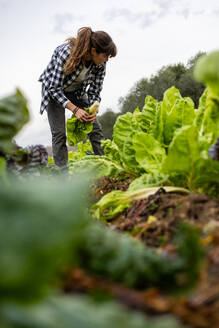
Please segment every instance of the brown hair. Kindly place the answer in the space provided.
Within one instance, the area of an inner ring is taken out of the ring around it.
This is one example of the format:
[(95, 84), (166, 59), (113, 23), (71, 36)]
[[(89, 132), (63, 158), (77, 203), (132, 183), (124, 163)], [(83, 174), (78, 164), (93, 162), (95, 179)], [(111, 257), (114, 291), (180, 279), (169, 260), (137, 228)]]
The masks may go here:
[(103, 31), (99, 31), (93, 32), (90, 27), (83, 27), (78, 30), (77, 39), (72, 37), (67, 39), (67, 40), (71, 46), (70, 54), (63, 68), (66, 75), (71, 74), (80, 63), (81, 61), (85, 64), (85, 59), (88, 54), (90, 54), (91, 48), (95, 48), (97, 53), (102, 53), (106, 54), (110, 57), (115, 57), (117, 53), (117, 49), (111, 37), (107, 33)]

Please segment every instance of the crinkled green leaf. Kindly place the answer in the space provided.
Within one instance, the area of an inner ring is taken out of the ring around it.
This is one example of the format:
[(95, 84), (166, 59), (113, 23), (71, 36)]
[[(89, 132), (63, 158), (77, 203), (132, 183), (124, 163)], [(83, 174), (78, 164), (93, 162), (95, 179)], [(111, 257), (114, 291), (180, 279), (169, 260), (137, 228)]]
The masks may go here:
[(81, 159), (82, 158), (87, 155), (87, 151), (93, 152), (92, 146), (90, 140), (85, 141), (87, 142), (82, 142), (82, 141), (77, 144), (77, 150), (75, 151), (69, 151), (68, 154), (69, 165), (72, 163), (70, 162), (74, 162)]
[(163, 122), (163, 141), (166, 146), (170, 144), (176, 131), (180, 128), (184, 126), (192, 124), (195, 116), (194, 104), (191, 98), (183, 98), (180, 94), (179, 90), (174, 87), (170, 87), (164, 94), (164, 97), (161, 106), (162, 117), (161, 118)]
[(183, 98), (179, 100), (177, 100), (169, 113), (167, 113), (166, 118), (164, 132), (164, 141), (166, 145), (170, 144), (177, 129), (181, 128), (181, 127), (193, 124), (194, 119), (195, 115), (194, 104), (192, 100), (193, 99), (186, 97), (188, 98)]
[(158, 136), (163, 132), (162, 126), (162, 123), (159, 118), (160, 118), (160, 111), (161, 103), (152, 97), (148, 95), (145, 99), (145, 104), (142, 110), (142, 116), (140, 117), (141, 121), (140, 123), (143, 132), (146, 132), (151, 135), (157, 138), (159, 142), (163, 140)]
[(127, 139), (124, 143), (123, 147), (123, 151), (120, 154), (121, 159), (123, 164), (124, 169), (129, 172), (131, 172), (135, 175), (138, 175), (144, 172), (142, 168), (140, 166), (136, 159), (136, 155), (134, 145), (132, 141), (132, 139)]
[(160, 171), (162, 163), (165, 159), (166, 155), (165, 150), (163, 147), (161, 147), (160, 143), (150, 135), (146, 133), (142, 132), (139, 132), (134, 134), (132, 139), (133, 145), (135, 152), (135, 156), (136, 160), (139, 164), (140, 168), (141, 167), (147, 172), (155, 173)]
[(103, 147), (105, 156), (115, 162), (119, 164), (120, 165), (122, 164), (121, 161), (120, 153), (118, 147), (115, 143), (115, 142), (109, 139), (105, 139), (107, 140), (101, 140), (101, 146)]
[(213, 197), (218, 197), (219, 195), (219, 162), (214, 160), (210, 158), (208, 159), (204, 159), (202, 158), (195, 162), (195, 179), (194, 183), (195, 189), (199, 191), (207, 194)]
[(123, 115), (120, 115), (117, 119), (113, 129), (113, 140), (117, 146), (120, 152), (123, 152), (123, 146), (125, 142), (129, 139), (131, 139), (132, 135), (135, 131), (137, 129), (137, 125), (132, 113), (129, 112)]
[(163, 163), (162, 168), (162, 173), (167, 174), (172, 178), (175, 184), (179, 186), (187, 186), (193, 190), (194, 188), (194, 181), (196, 173), (195, 170), (195, 165), (196, 161), (200, 160), (201, 156), (200, 146), (198, 132), (196, 126), (186, 126), (178, 130), (169, 147), (168, 152), (166, 159)]
[(168, 149), (168, 154), (163, 164), (163, 171), (170, 175), (172, 171), (179, 172), (183, 172), (190, 173), (193, 168), (194, 162), (200, 158), (200, 147), (198, 139), (198, 132), (195, 126), (185, 126), (176, 133), (174, 138)]
[(70, 174), (74, 175), (83, 174), (88, 174), (96, 178), (100, 178), (104, 176), (113, 177), (115, 177), (121, 174), (125, 173), (123, 167), (122, 167), (105, 156), (92, 155), (88, 155), (75, 162), (70, 163), (69, 166)]
[(68, 119), (67, 120), (66, 126), (67, 130), (67, 139), (69, 146), (76, 146), (78, 142), (85, 141), (88, 133), (90, 133), (93, 129), (93, 124), (84, 122), (80, 122), (76, 117), (77, 116), (72, 115), (72, 117)]
[(168, 179), (168, 175), (161, 174), (157, 173), (156, 174), (150, 173), (144, 173), (139, 177), (133, 180), (131, 184), (129, 186), (128, 191), (132, 191), (139, 190), (144, 188), (148, 188), (156, 186), (162, 186)]
[(135, 151), (133, 147), (132, 141), (132, 137), (133, 135), (139, 128), (136, 118), (139, 114), (141, 115), (138, 110), (134, 113), (127, 113), (118, 117), (116, 122), (114, 126), (113, 139), (118, 148), (121, 160), (125, 170), (134, 174), (138, 174), (141, 171), (137, 162), (135, 158)]
[(207, 152), (211, 145), (216, 142), (219, 135), (219, 97), (217, 102), (215, 99), (211, 89), (207, 87), (200, 99), (199, 107), (196, 116), (195, 125), (197, 126), (199, 133), (201, 145), (202, 150), (205, 150), (207, 154)]

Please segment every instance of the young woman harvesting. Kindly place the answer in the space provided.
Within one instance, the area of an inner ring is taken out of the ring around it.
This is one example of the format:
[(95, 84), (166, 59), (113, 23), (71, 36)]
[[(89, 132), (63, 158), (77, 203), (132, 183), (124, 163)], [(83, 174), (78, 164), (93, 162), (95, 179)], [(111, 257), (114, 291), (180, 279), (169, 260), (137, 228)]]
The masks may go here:
[(48, 115), (48, 119), (52, 136), (52, 147), (55, 164), (62, 168), (67, 167), (68, 157), (66, 142), (65, 111), (65, 107), (69, 110), (76, 116), (79, 121), (93, 123), (93, 130), (88, 135), (92, 145), (94, 153), (98, 155), (103, 155), (103, 150), (100, 144), (101, 139), (103, 139), (103, 134), (99, 123), (95, 114), (89, 115), (84, 109), (92, 104), (96, 101), (100, 102), (100, 95), (106, 70), (106, 63), (110, 57), (116, 56), (117, 50), (115, 45), (110, 36), (105, 31), (99, 31), (93, 32), (90, 27), (83, 27), (78, 30), (77, 38), (70, 38), (63, 44), (56, 48), (49, 63), (39, 79), (42, 84), (42, 99), (40, 112), (41, 114), (46, 110)]

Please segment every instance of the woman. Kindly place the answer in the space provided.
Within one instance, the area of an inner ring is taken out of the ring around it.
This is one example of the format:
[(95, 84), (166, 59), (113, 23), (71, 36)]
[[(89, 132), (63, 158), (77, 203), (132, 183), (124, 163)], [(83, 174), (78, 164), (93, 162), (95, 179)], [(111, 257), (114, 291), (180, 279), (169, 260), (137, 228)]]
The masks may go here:
[(68, 154), (66, 143), (65, 112), (65, 107), (69, 110), (82, 122), (88, 122), (93, 123), (93, 131), (88, 135), (92, 145), (94, 153), (98, 155), (103, 155), (103, 150), (100, 144), (101, 139), (103, 139), (103, 134), (99, 123), (96, 118), (96, 114), (90, 115), (83, 109), (90, 105), (95, 101), (101, 101), (100, 94), (106, 70), (106, 63), (110, 57), (116, 56), (117, 50), (115, 45), (110, 36), (105, 31), (99, 31), (93, 32), (90, 27), (83, 27), (78, 30), (77, 38), (70, 38), (63, 44), (56, 48), (47, 67), (41, 75), (38, 81), (42, 82), (42, 99), (40, 113), (42, 114), (47, 109), (48, 119), (52, 135), (52, 147), (55, 164), (62, 168), (67, 168)]

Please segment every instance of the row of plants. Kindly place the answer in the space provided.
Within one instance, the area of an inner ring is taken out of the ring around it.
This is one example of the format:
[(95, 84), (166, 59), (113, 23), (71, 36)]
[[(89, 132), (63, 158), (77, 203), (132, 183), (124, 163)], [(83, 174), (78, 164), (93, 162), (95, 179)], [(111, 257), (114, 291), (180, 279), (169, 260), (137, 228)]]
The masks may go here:
[(188, 97), (183, 98), (175, 87), (169, 88), (164, 94), (163, 100), (159, 102), (150, 96), (146, 96), (145, 103), (141, 111), (138, 107), (133, 113), (129, 113), (119, 116), (114, 126), (113, 140), (105, 140), (101, 142), (106, 156), (91, 156), (81, 152), (81, 147), (90, 149), (89, 142), (81, 146), (71, 159), (69, 163), (71, 175), (80, 172), (90, 172), (99, 177), (106, 176), (114, 178), (131, 178), (132, 182), (126, 192), (120, 191), (113, 191), (102, 198), (93, 208), (94, 217), (105, 220), (111, 219), (129, 205), (133, 201), (139, 197), (145, 197), (150, 190), (155, 191), (154, 187), (164, 186), (174, 191), (180, 190), (184, 192), (188, 191), (202, 193), (215, 197), (219, 197), (219, 163), (209, 156), (209, 149), (217, 140), (219, 133), (219, 72), (218, 67), (219, 53), (215, 52), (200, 59), (197, 64), (194, 72), (197, 80), (206, 84), (206, 88), (199, 102), (199, 106), (196, 110), (192, 99)]

